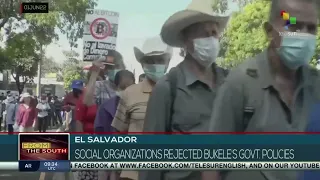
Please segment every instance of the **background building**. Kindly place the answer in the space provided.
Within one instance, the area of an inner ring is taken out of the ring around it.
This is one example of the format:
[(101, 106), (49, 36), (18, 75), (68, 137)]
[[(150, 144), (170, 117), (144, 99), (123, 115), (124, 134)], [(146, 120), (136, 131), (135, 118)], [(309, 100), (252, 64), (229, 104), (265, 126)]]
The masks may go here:
[[(40, 91), (42, 95), (45, 95), (49, 93), (53, 95), (55, 95), (59, 97), (63, 97), (65, 95), (65, 91), (63, 87), (63, 82), (58, 82), (57, 79), (57, 75), (54, 73), (49, 73), (51, 74), (46, 74), (44, 78), (41, 78), (41, 86)], [(5, 94), (9, 89), (13, 95), (19, 95), (16, 83), (14, 79), (11, 74), (8, 76), (4, 73), (0, 73), (0, 93), (4, 92)], [(33, 83), (26, 83), (25, 85), (24, 92), (28, 92), (31, 94), (36, 95), (36, 89), (37, 87), (36, 82), (38, 81), (38, 77), (35, 77), (33, 81), (35, 82)]]

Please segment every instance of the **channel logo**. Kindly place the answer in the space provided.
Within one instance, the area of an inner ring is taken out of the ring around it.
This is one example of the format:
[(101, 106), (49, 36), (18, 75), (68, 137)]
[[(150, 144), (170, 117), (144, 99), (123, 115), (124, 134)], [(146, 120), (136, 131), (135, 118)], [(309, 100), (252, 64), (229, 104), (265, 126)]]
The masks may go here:
[(290, 17), (290, 14), (289, 13), (285, 11), (281, 11), (281, 15), (284, 21), (285, 19), (286, 23), (285, 29), (288, 30), (289, 26), (295, 24), (296, 24), (296, 17)]

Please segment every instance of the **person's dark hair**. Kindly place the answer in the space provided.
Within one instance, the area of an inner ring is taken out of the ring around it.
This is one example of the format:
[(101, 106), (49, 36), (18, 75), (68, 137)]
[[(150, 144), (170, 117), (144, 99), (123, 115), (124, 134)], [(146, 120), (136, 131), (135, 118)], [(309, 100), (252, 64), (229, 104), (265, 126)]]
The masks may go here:
[(82, 90), (74, 88), (72, 91), (73, 95), (75, 98), (79, 98), (82, 93)]
[(7, 95), (11, 93), (11, 91), (7, 91)]
[(127, 70), (121, 70), (116, 73), (114, 82), (116, 86), (119, 86), (121, 79), (125, 77), (132, 78), (134, 82), (135, 79), (134, 74), (131, 72)]

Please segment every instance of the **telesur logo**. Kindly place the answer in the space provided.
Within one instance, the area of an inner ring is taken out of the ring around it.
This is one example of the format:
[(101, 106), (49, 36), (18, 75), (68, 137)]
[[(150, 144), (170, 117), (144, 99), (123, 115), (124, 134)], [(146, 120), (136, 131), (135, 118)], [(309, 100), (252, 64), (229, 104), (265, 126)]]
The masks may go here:
[(296, 17), (290, 17), (289, 13), (283, 10), (281, 11), (281, 15), (284, 21), (285, 19), (286, 23), (285, 30), (287, 30), (283, 32), (279, 32), (279, 36), (293, 36), (298, 35), (299, 31), (295, 32), (293, 32), (289, 31), (289, 26), (295, 24), (296, 24)]

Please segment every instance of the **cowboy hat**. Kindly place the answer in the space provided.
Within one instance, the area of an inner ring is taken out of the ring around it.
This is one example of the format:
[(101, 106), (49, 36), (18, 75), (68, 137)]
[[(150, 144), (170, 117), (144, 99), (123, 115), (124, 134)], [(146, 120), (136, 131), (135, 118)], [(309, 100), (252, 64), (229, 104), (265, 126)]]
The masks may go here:
[(184, 10), (177, 12), (168, 18), (162, 27), (161, 32), (161, 36), (163, 41), (169, 45), (175, 47), (183, 47), (183, 37), (181, 32), (183, 30), (191, 25), (196, 23), (210, 21), (218, 23), (218, 28), (219, 32), (223, 32), (229, 20), (229, 16), (219, 16), (214, 14), (212, 7), (212, 0), (192, 0), (188, 7)]
[(139, 48), (135, 47), (134, 48), (134, 53), (136, 58), (139, 63), (143, 57), (149, 56), (153, 56), (167, 54), (171, 57), (168, 59), (171, 59), (173, 51), (173, 48), (169, 46), (163, 42), (160, 36), (156, 36), (158, 37), (154, 37), (146, 39), (141, 50)]

